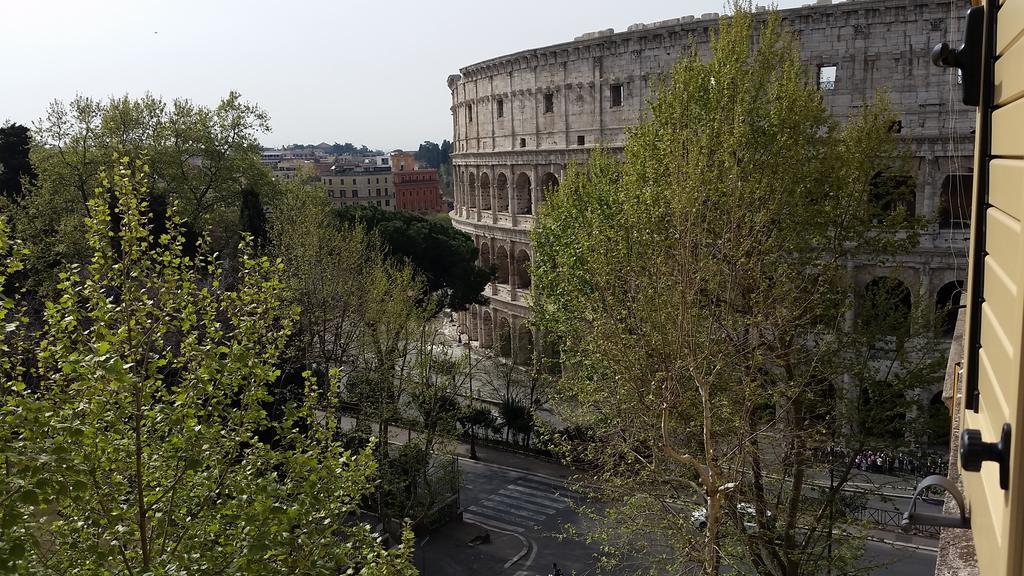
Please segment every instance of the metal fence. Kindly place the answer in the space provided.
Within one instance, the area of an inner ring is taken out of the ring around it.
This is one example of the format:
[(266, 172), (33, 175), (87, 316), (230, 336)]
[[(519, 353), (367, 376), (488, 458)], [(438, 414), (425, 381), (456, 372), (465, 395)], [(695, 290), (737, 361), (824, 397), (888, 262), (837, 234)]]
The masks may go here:
[[(872, 522), (882, 527), (901, 527), (903, 516), (903, 512), (898, 510), (883, 508), (865, 506), (849, 511), (853, 517), (859, 520)], [(931, 526), (915, 526), (912, 531), (918, 534), (938, 537), (940, 532), (939, 527)]]

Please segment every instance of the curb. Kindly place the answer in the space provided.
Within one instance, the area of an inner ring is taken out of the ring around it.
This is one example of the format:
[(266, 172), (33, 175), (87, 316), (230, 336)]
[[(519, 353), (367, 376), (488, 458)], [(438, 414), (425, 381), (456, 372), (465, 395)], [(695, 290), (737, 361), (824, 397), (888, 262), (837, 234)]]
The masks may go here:
[(517, 537), (523, 545), (523, 549), (504, 564), (504, 569), (507, 569), (523, 558), (530, 550), (531, 548), (529, 541), (522, 535), (496, 528), (492, 526), (478, 522), (463, 519), (464, 522), (476, 525), (493, 531), (510, 535)]
[(904, 542), (895, 541), (877, 537), (867, 536), (865, 540), (886, 544), (895, 548), (900, 548), (924, 551), (938, 554), (939, 548)]
[(567, 482), (567, 478), (563, 478), (546, 474), (512, 467), (478, 460), (473, 460), (467, 457), (456, 455), (460, 463), (464, 461), (469, 463), (501, 469), (507, 471), (543, 478), (552, 481), (564, 484)]

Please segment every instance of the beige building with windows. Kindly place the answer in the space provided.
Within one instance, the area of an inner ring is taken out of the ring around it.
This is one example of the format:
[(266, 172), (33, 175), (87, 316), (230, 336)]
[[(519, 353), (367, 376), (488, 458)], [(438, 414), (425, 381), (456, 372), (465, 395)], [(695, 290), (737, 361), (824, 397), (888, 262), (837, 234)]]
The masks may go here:
[(359, 205), (369, 205), (378, 207), (385, 210), (394, 210), (396, 206), (392, 173), (389, 168), (355, 168), (341, 170), (321, 176), (321, 181), (331, 202), (336, 206)]

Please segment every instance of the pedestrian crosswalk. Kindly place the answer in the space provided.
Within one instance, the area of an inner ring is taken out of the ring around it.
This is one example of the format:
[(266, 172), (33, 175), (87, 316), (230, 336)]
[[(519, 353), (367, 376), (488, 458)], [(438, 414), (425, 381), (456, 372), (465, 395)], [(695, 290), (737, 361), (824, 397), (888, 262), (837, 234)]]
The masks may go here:
[(520, 534), (537, 526), (549, 517), (570, 506), (573, 499), (579, 498), (579, 494), (567, 489), (562, 481), (536, 476), (523, 476), (488, 496), (478, 503), (468, 507), (463, 513), (464, 520), (503, 531)]

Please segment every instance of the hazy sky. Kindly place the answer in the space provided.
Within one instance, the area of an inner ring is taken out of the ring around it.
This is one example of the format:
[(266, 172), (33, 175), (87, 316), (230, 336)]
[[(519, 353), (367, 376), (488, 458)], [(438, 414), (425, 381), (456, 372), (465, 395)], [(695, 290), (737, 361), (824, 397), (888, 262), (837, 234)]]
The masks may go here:
[[(463, 66), (503, 54), (568, 41), (585, 32), (612, 27), (621, 32), (630, 24), (723, 10), (723, 0), (518, 0), (492, 3), (481, 0), (394, 0), (389, 2), (221, 0), (0, 0), (0, 119), (29, 124), (42, 115), (48, 102), (81, 94), (95, 97), (150, 92), (169, 100), (180, 96), (211, 106), (232, 89), (269, 111), (273, 132), (262, 136), (264, 144), (275, 146), (291, 143), (350, 142), (383, 149), (416, 148), (421, 141), (451, 139), (450, 96), (445, 79)], [(798, 6), (811, 0), (780, 0), (780, 7)]]

